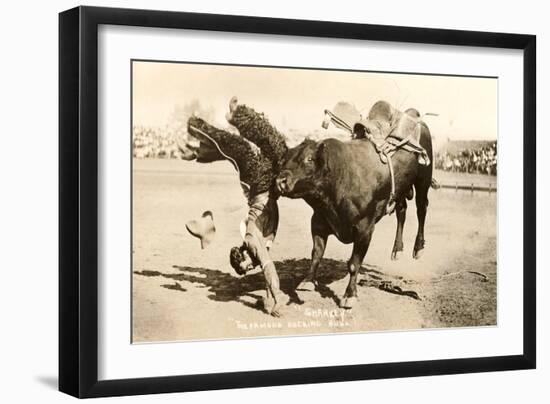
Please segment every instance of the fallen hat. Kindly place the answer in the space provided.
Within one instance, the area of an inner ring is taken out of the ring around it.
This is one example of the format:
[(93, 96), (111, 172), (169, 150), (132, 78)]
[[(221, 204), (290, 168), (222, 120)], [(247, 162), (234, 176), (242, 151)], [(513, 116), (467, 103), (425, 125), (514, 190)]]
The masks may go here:
[(200, 239), (201, 243), (201, 248), (204, 249), (211, 243), (215, 235), (215, 231), (216, 231), (213, 219), (212, 211), (205, 211), (199, 219), (195, 220), (188, 221), (185, 226), (188, 231), (191, 235)]

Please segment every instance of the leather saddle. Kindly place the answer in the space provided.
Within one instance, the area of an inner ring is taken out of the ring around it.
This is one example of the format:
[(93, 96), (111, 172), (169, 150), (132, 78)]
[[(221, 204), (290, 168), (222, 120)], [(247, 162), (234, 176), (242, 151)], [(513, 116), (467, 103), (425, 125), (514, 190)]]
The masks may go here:
[(382, 100), (375, 103), (371, 108), (367, 117), (363, 118), (357, 109), (351, 104), (344, 102), (340, 102), (331, 110), (324, 110), (327, 116), (334, 125), (350, 132), (355, 139), (369, 139), (375, 146), (383, 162), (387, 161), (386, 155), (395, 153), (399, 148), (417, 154), (419, 163), (423, 165), (430, 165), (430, 160), (425, 150), (419, 143), (420, 139), (422, 122), (420, 113), (415, 108), (409, 108), (404, 113), (392, 107), (388, 102)]
[(386, 206), (386, 213), (391, 214), (394, 210), (396, 205), (395, 192), (395, 177), (391, 158), (397, 150), (404, 150), (414, 153), (417, 157), (419, 164), (424, 165), (430, 165), (430, 159), (426, 151), (420, 144), (420, 140), (422, 125), (421, 114), (415, 109), (411, 108), (403, 112), (392, 107), (388, 102), (382, 100), (376, 102), (371, 108), (367, 117), (363, 118), (360, 113), (351, 103), (340, 102), (331, 110), (325, 110), (325, 118), (321, 126), (327, 129), (330, 122), (342, 129), (349, 131), (354, 139), (367, 139), (372, 142), (378, 153), (381, 162), (388, 165), (391, 181), (391, 191)]

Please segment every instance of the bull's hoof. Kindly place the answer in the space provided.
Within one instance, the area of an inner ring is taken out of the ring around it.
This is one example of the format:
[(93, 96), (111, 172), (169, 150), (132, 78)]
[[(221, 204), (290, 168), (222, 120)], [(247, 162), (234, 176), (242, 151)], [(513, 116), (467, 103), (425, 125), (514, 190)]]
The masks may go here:
[(312, 281), (308, 280), (304, 280), (297, 286), (296, 290), (301, 291), (315, 291), (316, 287), (316, 283), (315, 283)]
[(401, 256), (402, 257), (403, 252), (402, 250), (400, 251), (393, 251), (391, 256), (391, 260), (393, 261), (400, 260)]
[(422, 257), (424, 251), (423, 247), (422, 249), (416, 250), (413, 251), (413, 258), (418, 260), (419, 259)]
[(357, 302), (357, 297), (353, 296), (351, 297), (343, 297), (340, 302), (340, 307), (346, 309), (352, 309)]

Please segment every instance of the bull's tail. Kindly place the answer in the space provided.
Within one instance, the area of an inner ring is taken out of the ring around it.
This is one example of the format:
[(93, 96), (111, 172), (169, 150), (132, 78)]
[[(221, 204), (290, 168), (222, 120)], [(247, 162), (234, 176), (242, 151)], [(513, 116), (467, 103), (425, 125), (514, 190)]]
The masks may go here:
[[(441, 188), (441, 186), (438, 181), (434, 178), (431, 179), (430, 187), (437, 190)], [(411, 187), (405, 196), (407, 200), (412, 200), (414, 197), (414, 189), (411, 185)]]

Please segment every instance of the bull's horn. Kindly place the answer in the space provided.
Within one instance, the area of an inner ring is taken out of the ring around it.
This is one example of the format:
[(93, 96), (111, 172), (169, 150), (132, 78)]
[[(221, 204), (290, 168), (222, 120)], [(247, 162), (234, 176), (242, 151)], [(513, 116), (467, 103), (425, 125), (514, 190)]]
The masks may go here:
[(214, 224), (212, 212), (206, 210), (199, 219), (195, 220), (188, 221), (185, 225), (189, 233), (195, 237), (199, 238), (201, 244), (201, 248), (204, 249), (211, 243), (215, 235), (216, 230)]

